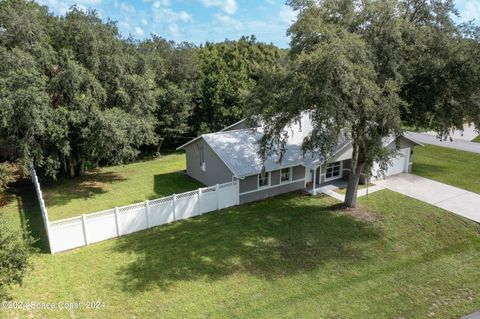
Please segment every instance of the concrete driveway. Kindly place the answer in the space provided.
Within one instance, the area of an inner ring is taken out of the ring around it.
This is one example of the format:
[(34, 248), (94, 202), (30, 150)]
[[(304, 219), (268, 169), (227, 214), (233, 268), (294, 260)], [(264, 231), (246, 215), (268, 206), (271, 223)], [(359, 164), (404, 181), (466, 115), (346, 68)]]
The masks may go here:
[(410, 174), (400, 174), (398, 175), (389, 177), (383, 180), (378, 180), (374, 182), (375, 184), (399, 193), (428, 203), (456, 214), (480, 223), (480, 194), (478, 194), (445, 184), (425, 178)]

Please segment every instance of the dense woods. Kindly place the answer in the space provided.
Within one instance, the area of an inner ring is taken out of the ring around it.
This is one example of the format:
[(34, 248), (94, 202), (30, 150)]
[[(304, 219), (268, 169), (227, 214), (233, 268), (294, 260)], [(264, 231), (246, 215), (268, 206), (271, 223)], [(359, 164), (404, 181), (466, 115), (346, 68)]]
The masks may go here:
[(154, 35), (143, 42), (121, 36), (114, 22), (103, 22), (95, 11), (86, 11), (73, 7), (65, 16), (59, 17), (49, 14), (47, 7), (23, 0), (7, 0), (0, 4), (0, 117), (1, 161), (18, 161), (25, 172), (32, 159), (45, 175), (55, 177), (60, 174), (71, 177), (79, 176), (92, 167), (132, 161), (142, 153), (160, 153), (164, 147), (170, 147), (198, 134), (217, 130), (242, 118), (245, 112), (245, 98), (256, 83), (256, 70), (259, 65), (272, 64), (285, 53), (276, 47), (257, 42), (253, 36), (216, 44), (210, 43), (200, 46), (187, 43), (175, 43)]
[[(250, 114), (273, 118), (271, 133), (278, 133), (283, 125), (295, 119), (302, 110), (317, 108), (318, 140), (313, 136), (304, 146), (326, 150), (333, 144), (339, 130), (353, 125), (355, 136), (370, 136), (359, 143), (359, 153), (366, 157), (361, 166), (369, 166), (372, 161), (388, 158), (375, 144), (380, 137), (401, 131), (401, 123), (435, 129), (445, 138), (449, 128), (459, 126), (465, 121), (480, 122), (479, 89), (479, 28), (472, 24), (456, 25), (451, 18), (455, 11), (452, 1), (428, 0), (357, 1), (350, 0), (313, 2), (288, 1), (299, 14), (298, 19), (288, 30), (293, 39), (289, 51), (258, 42), (254, 36), (218, 43), (207, 43), (199, 46), (189, 43), (175, 43), (154, 35), (143, 41), (122, 37), (114, 21), (102, 21), (95, 11), (86, 11), (72, 7), (64, 17), (49, 14), (48, 8), (27, 0), (7, 0), (0, 3), (0, 152), (0, 161), (17, 162), (25, 173), (31, 160), (45, 176), (79, 176), (93, 167), (133, 161), (143, 154), (159, 154), (199, 134), (218, 130)], [(274, 134), (267, 134), (265, 139), (275, 142)], [(326, 124), (335, 128), (327, 133), (323, 129)], [(373, 121), (380, 125), (374, 127), (364, 125)]]

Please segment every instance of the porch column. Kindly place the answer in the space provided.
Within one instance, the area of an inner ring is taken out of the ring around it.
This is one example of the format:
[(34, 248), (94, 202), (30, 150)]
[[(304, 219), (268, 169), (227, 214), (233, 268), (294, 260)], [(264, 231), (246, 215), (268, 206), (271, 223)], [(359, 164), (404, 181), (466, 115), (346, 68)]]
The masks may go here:
[(313, 181), (313, 194), (314, 196), (317, 195), (316, 188), (316, 172), (317, 168), (314, 168)]

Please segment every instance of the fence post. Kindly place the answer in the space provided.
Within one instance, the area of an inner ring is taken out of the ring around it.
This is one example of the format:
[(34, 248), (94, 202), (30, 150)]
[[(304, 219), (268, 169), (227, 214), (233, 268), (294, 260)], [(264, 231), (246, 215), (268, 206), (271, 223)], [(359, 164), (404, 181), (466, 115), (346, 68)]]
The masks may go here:
[(176, 194), (173, 194), (173, 202), (172, 200), (173, 206), (173, 221), (176, 221)]
[(83, 234), (84, 232), (85, 245), (89, 245), (87, 234), (86, 218), (84, 213), (82, 216)]
[(150, 207), (149, 200), (146, 200), (145, 205), (146, 203), (146, 210), (145, 208), (146, 213), (146, 217), (147, 229), (150, 228), (149, 221), (149, 217)]
[(115, 207), (115, 220), (117, 233), (117, 237), (120, 237), (120, 228), (118, 214), (118, 207)]
[(201, 214), (201, 189), (199, 189), (201, 188), (197, 189), (197, 214)]
[(220, 208), (219, 201), (220, 198), (219, 193), (219, 184), (216, 184), (215, 189), (216, 194), (217, 198), (217, 210), (221, 209)]

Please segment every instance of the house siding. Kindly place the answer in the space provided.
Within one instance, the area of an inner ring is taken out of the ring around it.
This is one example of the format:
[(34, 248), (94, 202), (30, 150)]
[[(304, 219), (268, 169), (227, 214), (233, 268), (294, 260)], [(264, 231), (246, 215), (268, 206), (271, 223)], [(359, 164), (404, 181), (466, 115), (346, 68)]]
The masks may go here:
[(274, 186), (280, 184), (280, 170), (276, 170), (271, 172), (271, 186)]
[(248, 176), (243, 179), (244, 180), (240, 180), (240, 193), (256, 190), (258, 186), (258, 175), (251, 175), (253, 176)]
[[(271, 171), (270, 187), (258, 190), (258, 174), (245, 177), (244, 179), (240, 180), (240, 203), (245, 203), (257, 200), (259, 200), (296, 190), (303, 189), (305, 186), (305, 167), (301, 165), (292, 167), (292, 182), (284, 184), (280, 184), (280, 170)], [(246, 193), (248, 194), (241, 194)]]
[(396, 140), (398, 142), (396, 143), (395, 144), (395, 140), (386, 147), (391, 150), (395, 149), (398, 144), (399, 149), (403, 149), (408, 148), (410, 149), (409, 159), (409, 163), (407, 163), (407, 172), (410, 173), (412, 172), (413, 156), (413, 152), (415, 144), (411, 141), (403, 137), (401, 137)]
[[(199, 140), (185, 147), (187, 167), (187, 175), (195, 179), (208, 186), (224, 183), (232, 181), (233, 174), (225, 164), (215, 153), (207, 143), (202, 139)], [(202, 172), (200, 165), (200, 154), (199, 147), (203, 146), (206, 171)]]
[(256, 201), (264, 199), (285, 193), (291, 192), (296, 190), (300, 190), (304, 188), (304, 180), (302, 179), (288, 184), (282, 185), (272, 188), (268, 188), (257, 191), (251, 193), (240, 195), (240, 204)]

